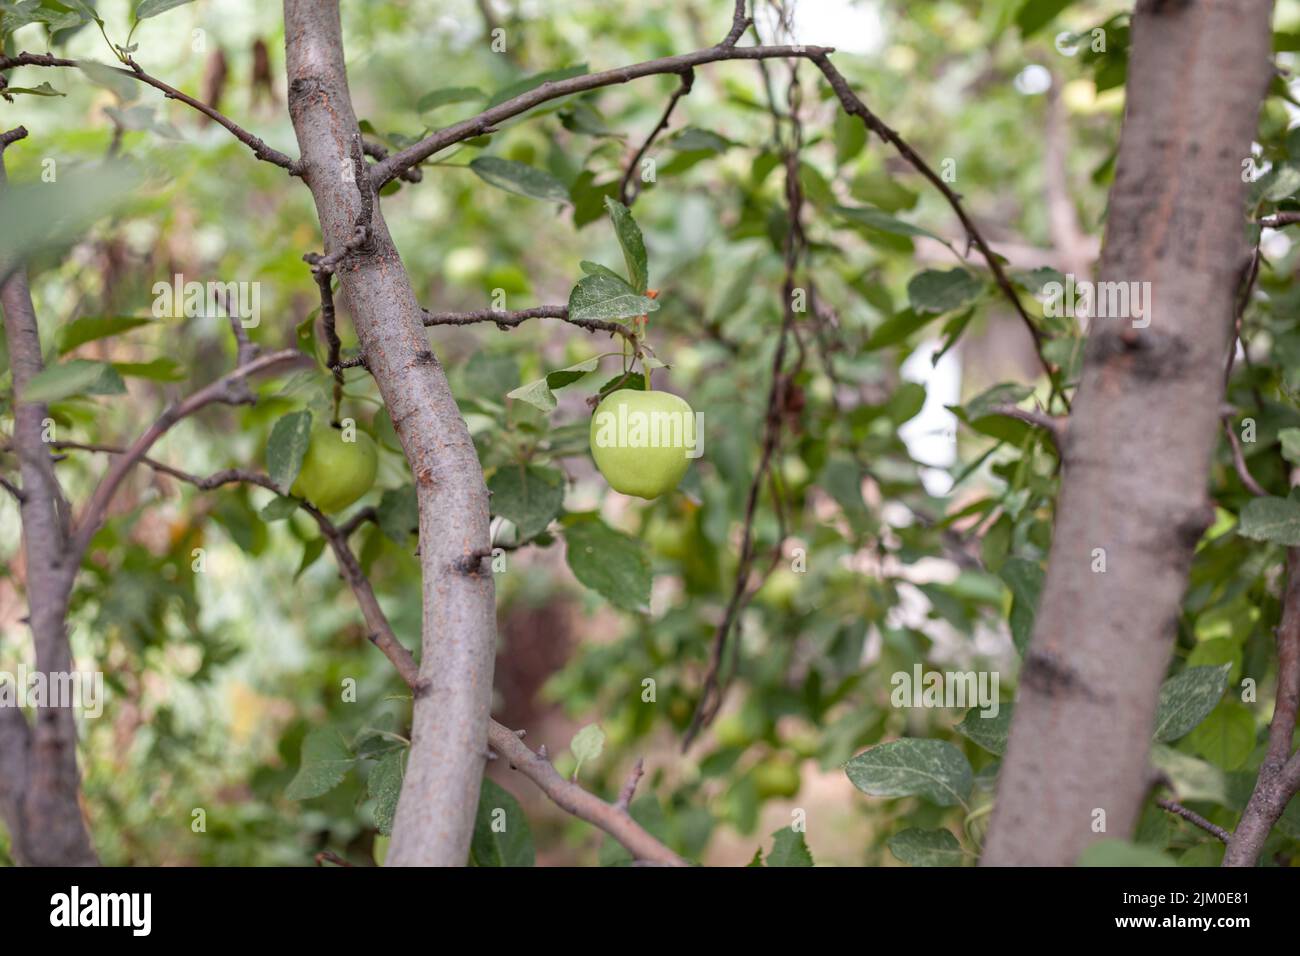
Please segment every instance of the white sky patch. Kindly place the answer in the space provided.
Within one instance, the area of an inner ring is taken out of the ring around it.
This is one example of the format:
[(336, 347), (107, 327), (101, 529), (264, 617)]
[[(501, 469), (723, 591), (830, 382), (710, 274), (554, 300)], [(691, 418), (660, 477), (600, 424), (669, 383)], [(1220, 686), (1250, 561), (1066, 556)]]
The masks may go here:
[(797, 43), (816, 46), (832, 46), (841, 52), (865, 55), (879, 53), (884, 47), (885, 31), (878, 2), (871, 0), (801, 0), (793, 4), (794, 14), (793, 38), (780, 32), (775, 12), (769, 4), (759, 4), (756, 16), (757, 24), (765, 43)]
[(958, 419), (944, 406), (959, 404), (961, 392), (961, 368), (956, 349), (949, 350), (936, 365), (932, 363), (932, 355), (942, 346), (938, 340), (931, 340), (918, 347), (902, 365), (901, 374), (904, 380), (921, 384), (926, 388), (926, 399), (921, 411), (899, 429), (899, 434), (913, 459), (928, 466), (922, 469), (921, 478), (928, 492), (936, 496), (944, 495), (952, 488), (952, 476), (946, 469), (955, 464), (957, 457), (956, 431)]

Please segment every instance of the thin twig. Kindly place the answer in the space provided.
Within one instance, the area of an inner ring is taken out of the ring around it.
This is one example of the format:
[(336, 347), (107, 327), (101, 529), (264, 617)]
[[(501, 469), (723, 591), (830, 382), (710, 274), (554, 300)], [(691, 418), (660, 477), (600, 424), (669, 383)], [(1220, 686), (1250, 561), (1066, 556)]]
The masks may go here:
[(245, 379), (285, 363), (304, 359), (302, 354), (294, 350), (283, 350), (260, 357), (235, 369), (222, 378), (165, 410), (158, 420), (146, 430), (126, 452), (115, 461), (92, 495), (73, 531), (69, 551), (72, 562), (77, 565), (104, 518), (110, 501), (132, 466), (176, 423), (213, 403), (243, 404), (248, 400), (240, 388)]
[[(222, 126), (250, 149), (257, 158), (285, 169), (292, 175), (301, 175), (301, 163), (269, 146), (260, 138), (244, 129), (213, 108), (145, 72), (134, 60), (128, 57), (125, 62), (129, 68), (107, 67), (115, 72), (146, 84), (160, 91), (168, 98), (175, 99), (186, 104)], [(0, 57), (0, 72), (20, 66), (35, 66), (80, 68), (84, 65), (79, 60), (56, 57), (48, 54), (35, 54), (22, 52), (12, 57)]]
[(463, 312), (444, 312), (436, 313), (424, 310), (423, 324), (427, 327), (450, 325), (460, 326), (486, 322), (494, 323), (503, 330), (514, 328), (526, 321), (535, 318), (552, 318), (561, 320), (591, 332), (606, 332), (619, 335), (635, 345), (637, 341), (634, 331), (619, 322), (591, 319), (571, 319), (568, 306), (541, 306), (527, 309), (511, 311), (486, 309)]
[(1254, 866), (1273, 827), (1300, 788), (1300, 751), (1292, 753), (1292, 741), (1300, 704), (1300, 548), (1288, 548), (1287, 576), (1282, 599), (1282, 618), (1276, 630), (1278, 681), (1273, 714), (1270, 722), (1268, 748), (1254, 788), (1225, 852), (1223, 866)]
[(1165, 798), (1157, 798), (1155, 802), (1157, 806), (1187, 821), (1211, 834), (1224, 843), (1230, 843), (1231, 833), (1223, 828), (1218, 826), (1200, 815), (1176, 802)]
[(1225, 413), (1222, 418), (1223, 428), (1230, 447), (1233, 464), (1237, 474), (1243, 485), (1253, 494), (1260, 497), (1266, 497), (1270, 494), (1262, 487), (1252, 475), (1245, 461), (1243, 450), (1235, 431), (1230, 413)]
[(732, 26), (728, 34), (719, 45), (722, 48), (733, 48), (753, 21), (746, 14), (746, 0), (735, 0)]
[[(789, 224), (785, 241), (785, 267), (783, 320), (772, 363), (760, 460), (748, 490), (739, 559), (730, 597), (722, 619), (714, 633), (708, 667), (693, 718), (683, 737), (682, 750), (688, 749), (701, 729), (708, 726), (721, 708), (724, 692), (721, 673), (732, 628), (757, 589), (749, 583), (755, 557), (754, 523), (764, 480), (779, 444), (788, 388), (798, 369), (789, 373), (784, 370), (788, 341), (795, 323), (794, 300), (796, 275), (806, 243), (801, 220), (803, 196), (798, 174), (802, 132), (798, 116), (799, 91), (797, 69), (792, 69), (788, 118), (792, 128), (792, 142), (785, 150), (786, 195)], [(773, 114), (778, 129), (783, 117)], [(775, 553), (779, 556), (781, 544), (778, 540)]]
[(620, 182), (619, 189), (620, 201), (626, 206), (631, 207), (640, 192), (639, 184), (634, 190), (634, 176), (643, 158), (658, 135), (667, 128), (672, 114), (679, 101), (691, 92), (694, 80), (694, 70), (688, 69), (681, 74), (681, 83), (672, 95), (659, 121), (634, 155), (628, 165)]
[[(621, 803), (609, 804), (576, 784), (564, 779), (546, 757), (544, 748), (536, 754), (520, 741), (520, 734), (490, 720), (487, 742), (516, 769), (520, 770), (564, 810), (596, 826), (612, 836), (638, 860), (683, 867), (686, 863), (636, 822)], [(363, 509), (342, 525), (337, 525), (307, 501), (299, 505), (313, 518), (333, 551), (342, 575), (354, 592), (369, 631), (369, 639), (391, 662), (412, 691), (419, 687), (419, 667), (411, 653), (397, 638), (346, 538), (364, 522), (377, 519), (373, 508)], [(245, 482), (278, 491), (268, 475), (231, 468), (202, 478), (139, 455), (129, 458), (133, 449), (63, 443), (63, 447), (78, 447), (121, 455), (119, 461), (127, 468), (138, 462), (205, 490), (236, 482)], [(636, 786), (630, 777), (622, 792), (629, 799)], [(639, 760), (632, 773), (638, 780), (643, 771)]]
[(618, 84), (653, 75), (678, 74), (697, 66), (720, 61), (792, 58), (809, 58), (834, 52), (831, 48), (804, 46), (747, 47), (718, 45), (705, 49), (555, 81), (548, 81), (526, 92), (494, 106), (475, 116), (435, 131), (423, 139), (375, 164), (371, 169), (377, 190), (408, 168), (451, 146), (493, 130), (500, 124), (551, 100)]

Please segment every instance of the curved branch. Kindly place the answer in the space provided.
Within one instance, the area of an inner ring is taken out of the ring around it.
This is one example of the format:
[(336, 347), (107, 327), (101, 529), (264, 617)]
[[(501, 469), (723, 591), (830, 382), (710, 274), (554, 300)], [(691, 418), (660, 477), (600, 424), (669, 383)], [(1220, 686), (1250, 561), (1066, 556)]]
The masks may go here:
[[(670, 99), (659, 121), (634, 155), (628, 165), (619, 185), (620, 201), (626, 206), (631, 206), (640, 191), (639, 186), (634, 192), (632, 188), (634, 175), (642, 159), (659, 134), (667, 128), (672, 114), (679, 101), (691, 92), (694, 80), (694, 71), (689, 69), (681, 73), (681, 83)], [(745, 0), (739, 0), (742, 6)]]
[[(182, 102), (219, 124), (250, 149), (257, 158), (287, 170), (293, 176), (301, 175), (301, 163), (265, 143), (262, 139), (239, 126), (223, 114), (204, 103), (145, 72), (133, 59), (127, 58), (126, 62), (129, 68), (106, 67), (121, 75), (127, 76), (152, 87), (163, 93), (165, 97)], [(14, 57), (0, 57), (0, 72), (21, 66), (33, 66), (83, 68), (82, 61), (49, 55), (22, 52)]]
[(407, 169), (454, 144), (491, 132), (501, 123), (552, 100), (653, 75), (680, 74), (696, 66), (719, 61), (824, 56), (832, 52), (831, 48), (789, 45), (779, 46), (733, 47), (720, 46), (556, 81), (550, 81), (488, 109), (478, 115), (439, 130), (372, 166), (371, 171), (377, 190)]
[[(565, 780), (545, 757), (526, 746), (517, 734), (494, 720), (489, 722), (488, 743), (543, 791), (559, 807), (608, 833), (639, 861), (683, 867), (688, 864), (639, 825), (628, 813), (628, 805), (642, 770), (638, 760), (616, 803), (610, 804), (572, 782)], [(332, 549), (344, 578), (354, 593), (367, 625), (369, 640), (387, 657), (407, 685), (417, 692), (420, 686), (419, 667), (409, 650), (398, 640), (348, 542), (350, 534), (375, 515), (373, 508), (365, 508), (339, 526), (309, 503), (303, 502), (300, 506), (311, 515)], [(129, 460), (130, 464), (141, 464), (206, 491), (235, 482), (249, 483), (279, 492), (269, 475), (231, 468), (208, 476), (197, 476), (141, 455)], [(125, 463), (131, 450), (112, 446), (62, 442), (56, 446), (122, 455)]]
[(175, 424), (210, 404), (221, 402), (233, 404), (248, 403), (249, 395), (240, 388), (248, 377), (287, 362), (301, 360), (305, 357), (296, 350), (284, 350), (256, 358), (238, 367), (222, 378), (167, 409), (110, 468), (95, 490), (72, 534), (68, 554), (73, 566), (79, 565), (82, 556), (104, 519), (109, 503), (132, 466)]

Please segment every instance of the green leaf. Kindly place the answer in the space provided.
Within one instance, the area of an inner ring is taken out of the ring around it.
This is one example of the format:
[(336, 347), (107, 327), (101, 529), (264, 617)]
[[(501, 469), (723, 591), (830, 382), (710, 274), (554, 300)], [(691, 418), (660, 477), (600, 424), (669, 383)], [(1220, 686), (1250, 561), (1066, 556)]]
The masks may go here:
[(0, 196), (0, 223), (23, 223), (23, 228), (0, 230), (0, 259), (25, 262), (33, 256), (81, 240), (92, 223), (135, 196), (142, 176), (134, 167), (120, 162), (60, 167), (57, 189), (40, 182), (11, 182)]
[(519, 804), (511, 794), (486, 776), (482, 782), (470, 852), (470, 859), (473, 865), (481, 867), (532, 867), (535, 861), (534, 845), (528, 822)]
[(1300, 187), (1300, 168), (1288, 163), (1280, 166), (1270, 172), (1269, 179), (1264, 189), (1264, 198), (1276, 202), (1292, 196)]
[(920, 313), (910, 309), (899, 312), (887, 319), (871, 333), (865, 348), (866, 351), (873, 351), (897, 344), (907, 339), (914, 333), (936, 319), (937, 315)]
[(1130, 843), (1123, 840), (1108, 838), (1092, 844), (1083, 851), (1077, 865), (1083, 867), (1171, 867), (1177, 865), (1172, 859), (1154, 847)]
[(991, 753), (1000, 756), (1005, 752), (1014, 705), (1010, 702), (1001, 702), (996, 716), (981, 716), (981, 708), (971, 708), (955, 728), (961, 734)]
[(858, 156), (866, 146), (867, 138), (866, 126), (860, 119), (841, 110), (837, 110), (833, 127), (836, 158), (837, 165), (843, 165)]
[(598, 368), (600, 359), (597, 355), (565, 368), (549, 372), (544, 380), (550, 389), (557, 390), (578, 381)]
[(1164, 742), (1173, 741), (1189, 733), (1211, 713), (1226, 690), (1231, 663), (1220, 666), (1190, 667), (1165, 682), (1161, 688), (1156, 716), (1155, 739)]
[(983, 284), (963, 268), (955, 268), (948, 271), (926, 270), (916, 275), (909, 281), (907, 289), (910, 303), (916, 312), (942, 314), (962, 307), (978, 296), (983, 289)]
[(870, 795), (888, 797), (919, 796), (942, 807), (963, 804), (969, 796), (973, 783), (973, 773), (964, 755), (949, 741), (914, 738), (904, 738), (899, 740), (875, 746), (850, 759), (844, 767), (850, 780), (859, 790)]
[(659, 309), (658, 301), (644, 297), (622, 278), (611, 274), (599, 273), (583, 277), (571, 291), (568, 305), (570, 319), (616, 320), (646, 315)]
[(606, 197), (605, 204), (615, 228), (616, 235), (623, 252), (629, 280), (635, 293), (642, 294), (646, 291), (648, 283), (648, 266), (647, 255), (642, 234), (629, 209), (621, 203), (611, 197)]
[(174, 358), (168, 357), (160, 357), (149, 362), (141, 363), (132, 363), (118, 362), (112, 363), (114, 369), (122, 376), (142, 378), (156, 381), (173, 382), (184, 380), (188, 374), (184, 365)]
[(611, 528), (594, 515), (574, 516), (565, 531), (567, 563), (580, 583), (600, 594), (616, 606), (634, 612), (648, 612), (651, 583), (651, 569), (641, 542)]
[(569, 203), (569, 189), (548, 172), (520, 162), (489, 156), (480, 156), (469, 162), (469, 168), (484, 181), (509, 192), (533, 198)]
[(419, 519), (417, 494), (414, 485), (408, 484), (396, 489), (385, 490), (377, 507), (378, 525), (385, 535), (398, 545), (406, 545), (411, 534), (418, 530)]
[(497, 470), (488, 483), (492, 513), (504, 517), (514, 523), (518, 529), (520, 542), (527, 541), (543, 531), (562, 509), (565, 493), (565, 477), (557, 470), (535, 465), (506, 464)]
[(57, 337), (57, 345), (60, 356), (65, 354), (88, 342), (114, 336), (146, 324), (151, 324), (154, 319), (125, 316), (103, 317), (85, 316), (75, 320), (62, 328)]
[(355, 760), (344, 739), (333, 729), (326, 727), (313, 729), (303, 739), (299, 770), (284, 792), (287, 799), (302, 800), (320, 796), (328, 792), (342, 782)]
[(286, 519), (296, 511), (300, 504), (299, 499), (287, 496), (276, 496), (262, 508), (259, 514), (264, 521), (271, 522)]
[(420, 113), (429, 112), (446, 105), (480, 99), (485, 96), (484, 92), (472, 87), (450, 87), (432, 91), (423, 95), (417, 103), (416, 109)]
[(554, 82), (585, 74), (587, 70), (587, 64), (579, 64), (574, 66), (543, 72), (525, 77), (497, 91), (488, 102), (485, 108), (491, 108), (537, 87), (547, 82)]
[(575, 757), (576, 763), (572, 776), (576, 779), (583, 763), (589, 761), (596, 761), (603, 751), (605, 740), (605, 732), (596, 724), (590, 724), (580, 729), (572, 738), (570, 744), (570, 750)]
[(833, 209), (837, 214), (851, 222), (879, 232), (910, 237), (925, 236), (947, 244), (942, 238), (926, 229), (911, 224), (889, 215), (881, 210), (870, 207), (859, 207), (837, 206)]
[(35, 87), (23, 87), (7, 86), (3, 88), (4, 95), (31, 95), (43, 97), (64, 97), (66, 94), (56, 89), (48, 82), (43, 82)]
[(682, 129), (668, 141), (666, 145), (679, 152), (705, 152), (716, 153), (723, 152), (737, 144), (713, 131), (689, 126)]
[(123, 394), (126, 390), (119, 373), (111, 366), (105, 363), (85, 360), (73, 360), (47, 367), (29, 381), (21, 396), (21, 400), (28, 403), (50, 403), (76, 395), (106, 395)]
[(281, 417), (273, 426), (266, 449), (266, 458), (269, 475), (281, 494), (288, 494), (290, 488), (297, 477), (310, 441), (312, 414), (310, 410), (301, 410)]
[(1033, 387), (1012, 383), (1003, 383), (994, 386), (976, 396), (960, 407), (970, 421), (974, 421), (991, 414), (994, 406), (1004, 404), (1015, 405), (1033, 394)]
[(1280, 429), (1277, 436), (1280, 439), (1283, 457), (1293, 464), (1300, 464), (1300, 428), (1294, 427)]
[(1270, 497), (1253, 497), (1242, 509), (1239, 515), (1238, 533), (1242, 536), (1253, 540), (1266, 541), (1290, 547), (1300, 546), (1300, 503), (1290, 498)]
[(911, 866), (924, 867), (960, 867), (963, 863), (964, 855), (959, 842), (948, 829), (928, 830), (916, 828), (910, 828), (897, 833), (888, 840), (887, 845), (893, 856), (900, 861)]
[(1016, 17), (1016, 23), (1023, 37), (1028, 37), (1048, 24), (1071, 4), (1074, 0), (1025, 0), (1017, 12)]
[(1188, 743), (1202, 756), (1212, 764), (1225, 770), (1237, 770), (1245, 765), (1255, 747), (1256, 729), (1254, 717), (1249, 708), (1233, 699), (1225, 699), (1216, 706), (1207, 717), (1192, 730), (1188, 737)]
[(557, 406), (557, 400), (548, 385), (547, 380), (543, 378), (520, 386), (507, 393), (507, 398), (520, 400), (546, 413), (554, 410)]
[(407, 748), (401, 747), (389, 752), (379, 759), (371, 769), (367, 781), (367, 794), (375, 802), (374, 811), (376, 827), (381, 834), (390, 835), (403, 780)]
[(1009, 622), (1012, 631), (1013, 641), (1018, 651), (1023, 655), (1027, 649), (1032, 633), (1037, 607), (1045, 576), (1038, 563), (1017, 557), (1011, 557), (1002, 565), (999, 575), (1008, 586), (1013, 596)]
[(117, 68), (94, 60), (81, 60), (78, 65), (92, 83), (109, 90), (122, 102), (130, 102), (136, 99), (141, 85)]
[(322, 536), (307, 541), (304, 546), (302, 558), (293, 579), (296, 582), (307, 569), (317, 561), (322, 554), (326, 545), (326, 540)]
[(766, 860), (766, 866), (787, 868), (794, 867), (814, 867), (814, 861), (805, 839), (804, 833), (795, 831), (791, 825), (773, 832), (774, 845)]
[(193, 1), (191, 0), (140, 0), (135, 11), (135, 20), (140, 21), (158, 15)]

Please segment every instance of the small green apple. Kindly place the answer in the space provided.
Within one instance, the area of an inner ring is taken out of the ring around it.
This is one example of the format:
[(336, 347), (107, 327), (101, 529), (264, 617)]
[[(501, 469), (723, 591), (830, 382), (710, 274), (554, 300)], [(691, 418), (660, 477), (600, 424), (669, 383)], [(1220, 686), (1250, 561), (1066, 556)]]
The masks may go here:
[(609, 394), (596, 408), (590, 427), (590, 444), (595, 463), (612, 488), (622, 493), (650, 500), (674, 489), (685, 474), (698, 440), (695, 415), (687, 402), (669, 392), (620, 389)]
[(335, 512), (355, 502), (373, 486), (377, 470), (377, 453), (375, 443), (367, 433), (357, 430), (354, 441), (345, 441), (343, 431), (325, 423), (313, 427), (300, 472), (290, 489), (292, 494), (303, 497), (324, 512)]
[(801, 776), (794, 760), (783, 755), (774, 755), (767, 758), (754, 768), (753, 779), (760, 796), (764, 798), (786, 798), (795, 796), (800, 790)]

